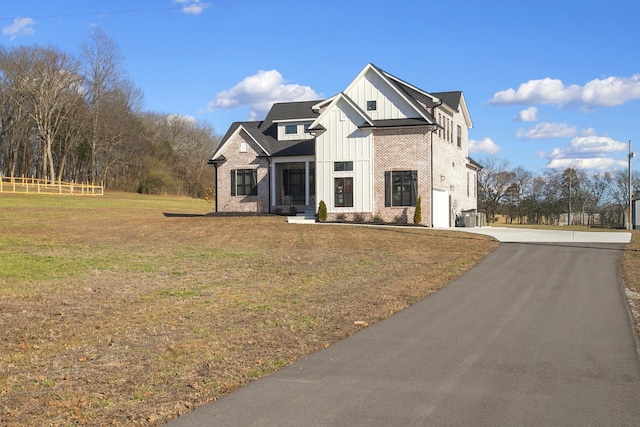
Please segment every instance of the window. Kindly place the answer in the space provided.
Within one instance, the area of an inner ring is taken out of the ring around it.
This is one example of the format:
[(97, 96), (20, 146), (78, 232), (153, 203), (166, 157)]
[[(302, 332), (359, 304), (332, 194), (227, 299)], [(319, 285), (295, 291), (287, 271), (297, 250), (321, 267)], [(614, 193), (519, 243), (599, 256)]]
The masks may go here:
[(377, 110), (377, 101), (367, 101), (367, 111), (373, 111)]
[(285, 128), (285, 134), (295, 134), (298, 132), (297, 128), (299, 127), (296, 125), (286, 125)]
[(385, 206), (415, 206), (417, 197), (417, 171), (413, 170), (411, 171), (389, 171), (385, 172)]
[(341, 161), (339, 162), (334, 162), (334, 171), (353, 171), (353, 161)]
[(446, 138), (448, 142), (451, 142), (451, 137), (450, 133), (451, 128), (449, 119), (447, 117), (446, 122)]
[(309, 133), (310, 123), (306, 123), (308, 124), (304, 124), (304, 133)]
[(257, 171), (254, 169), (239, 169), (237, 170), (231, 170), (231, 196), (237, 196), (246, 195), (257, 196)]
[(462, 145), (462, 130), (461, 126), (458, 125), (457, 128), (457, 145), (460, 149)]
[(335, 207), (353, 207), (353, 177), (342, 177), (340, 178), (334, 178)]
[(245, 142), (241, 142), (240, 145), (240, 152), (245, 153), (247, 152), (247, 143)]

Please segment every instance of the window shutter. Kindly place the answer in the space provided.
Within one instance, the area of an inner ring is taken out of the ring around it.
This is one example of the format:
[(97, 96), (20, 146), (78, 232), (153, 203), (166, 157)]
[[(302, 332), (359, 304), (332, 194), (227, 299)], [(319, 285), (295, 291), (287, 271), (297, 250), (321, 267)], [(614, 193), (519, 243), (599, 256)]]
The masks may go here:
[(250, 195), (255, 196), (257, 196), (258, 192), (257, 191), (257, 171), (258, 170), (255, 169), (251, 170), (251, 191)]
[(391, 206), (391, 194), (392, 188), (391, 173), (392, 172), (389, 171), (385, 172), (385, 206), (387, 207)]
[(411, 206), (415, 206), (416, 204), (417, 197), (418, 177), (418, 171), (416, 170), (412, 170), (414, 171), (411, 171), (412, 186), (411, 197)]
[(231, 196), (236, 196), (236, 175), (235, 170), (231, 170), (231, 180), (230, 178), (231, 186)]

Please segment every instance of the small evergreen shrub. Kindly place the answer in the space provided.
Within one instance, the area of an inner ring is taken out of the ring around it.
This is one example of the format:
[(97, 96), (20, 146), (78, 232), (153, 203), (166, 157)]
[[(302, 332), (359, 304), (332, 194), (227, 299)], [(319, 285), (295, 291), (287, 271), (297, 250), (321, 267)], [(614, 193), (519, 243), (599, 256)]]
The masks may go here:
[(353, 216), (353, 222), (356, 223), (364, 223), (365, 221), (365, 219), (364, 214), (360, 213), (354, 213)]
[(414, 224), (419, 224), (422, 222), (421, 211), (421, 196), (418, 196), (418, 198), (416, 202), (414, 215), (413, 220)]
[(324, 201), (322, 199), (319, 203), (319, 206), (317, 214), (318, 218), (321, 222), (325, 222), (327, 219), (327, 207)]

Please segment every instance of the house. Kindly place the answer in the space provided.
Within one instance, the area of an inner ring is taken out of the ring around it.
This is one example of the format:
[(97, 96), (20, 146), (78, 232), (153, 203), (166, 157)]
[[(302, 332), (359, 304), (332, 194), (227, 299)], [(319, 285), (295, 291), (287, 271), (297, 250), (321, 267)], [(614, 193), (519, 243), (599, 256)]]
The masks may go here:
[(316, 211), (321, 200), (327, 205), (328, 220), (341, 219), (382, 220), (388, 222), (412, 222), (418, 197), (421, 201), (422, 225), (437, 227), (452, 227), (462, 211), (477, 209), (477, 174), (481, 166), (468, 157), (468, 131), (472, 125), (463, 92), (428, 93), (368, 63), (345, 90), (328, 99), (315, 101), (275, 103), (264, 120), (233, 123), (221, 141), (209, 163), (215, 166), (216, 212), (244, 212), (285, 213), (308, 210)]

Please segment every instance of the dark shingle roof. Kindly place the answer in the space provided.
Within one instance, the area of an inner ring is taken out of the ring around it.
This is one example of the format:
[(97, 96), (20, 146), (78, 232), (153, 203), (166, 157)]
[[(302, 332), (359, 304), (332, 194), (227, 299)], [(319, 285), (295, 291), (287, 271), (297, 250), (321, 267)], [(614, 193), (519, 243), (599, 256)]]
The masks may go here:
[(462, 94), (462, 91), (452, 91), (450, 92), (444, 92), (432, 93), (432, 95), (440, 99), (446, 104), (452, 108), (456, 111), (458, 111)]
[(311, 108), (322, 100), (317, 100), (313, 101), (308, 101), (281, 103), (274, 103), (267, 116), (260, 126), (260, 130), (264, 133), (276, 137), (277, 133), (276, 127), (273, 123), (286, 120), (298, 120), (309, 119), (314, 120), (320, 115)]
[(322, 101), (316, 100), (314, 101), (309, 101), (285, 103), (277, 103), (273, 105), (264, 121), (234, 122), (221, 140), (214, 152), (217, 152), (241, 125), (251, 137), (261, 145), (269, 156), (290, 156), (313, 155), (315, 150), (314, 143), (314, 139), (303, 140), (277, 141), (277, 127), (275, 123), (288, 120), (315, 120), (319, 114), (313, 111), (312, 106)]

